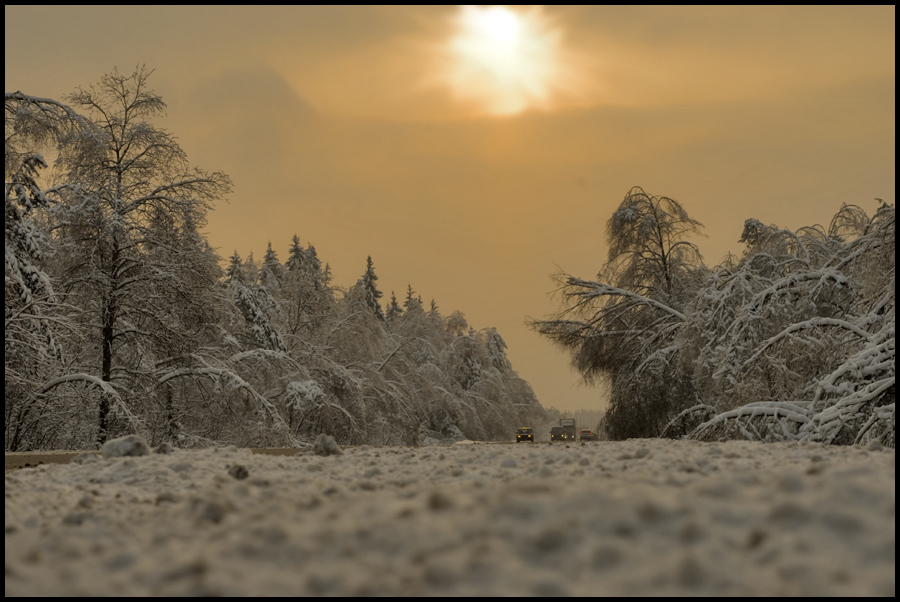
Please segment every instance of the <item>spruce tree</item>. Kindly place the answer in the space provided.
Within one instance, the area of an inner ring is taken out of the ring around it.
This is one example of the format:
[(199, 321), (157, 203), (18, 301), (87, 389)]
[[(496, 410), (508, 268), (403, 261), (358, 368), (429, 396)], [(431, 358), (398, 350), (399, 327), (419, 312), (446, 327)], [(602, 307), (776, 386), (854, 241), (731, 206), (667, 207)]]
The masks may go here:
[(237, 251), (235, 250), (229, 261), (229, 265), (226, 271), (226, 283), (229, 283), (233, 281), (243, 281), (243, 261)]
[(408, 288), (406, 298), (404, 302), (404, 308), (408, 310), (410, 308), (410, 304), (415, 300), (414, 293), (413, 288), (412, 290), (411, 284), (408, 284)]
[(254, 284), (258, 282), (259, 276), (259, 269), (251, 252), (245, 261), (243, 267), (243, 273), (246, 282)]
[[(284, 268), (278, 260), (276, 252), (272, 248), (271, 241), (268, 244), (267, 250), (264, 256), (262, 269), (266, 275), (266, 273), (276, 278), (280, 278)], [(261, 277), (265, 280), (269, 277), (265, 275)]]
[(315, 289), (320, 291), (325, 289), (327, 286), (328, 275), (323, 272), (320, 259), (319, 261), (315, 247), (311, 244), (309, 244), (305, 254), (305, 260), (307, 269), (313, 280)]
[(403, 309), (399, 305), (395, 296), (394, 292), (392, 290), (391, 296), (391, 300), (386, 311), (386, 319), (389, 323), (393, 323), (397, 318), (403, 314)]
[(305, 251), (301, 245), (300, 245), (298, 236), (295, 234), (292, 240), (292, 244), (289, 251), (289, 256), (285, 264), (288, 270), (293, 271), (300, 270), (304, 264), (305, 255)]
[(384, 315), (379, 300), (383, 294), (380, 290), (378, 290), (375, 283), (378, 278), (374, 271), (374, 268), (371, 256), (367, 256), (367, 269), (363, 276), (358, 282), (364, 287), (366, 298), (366, 304), (380, 320), (384, 321)]

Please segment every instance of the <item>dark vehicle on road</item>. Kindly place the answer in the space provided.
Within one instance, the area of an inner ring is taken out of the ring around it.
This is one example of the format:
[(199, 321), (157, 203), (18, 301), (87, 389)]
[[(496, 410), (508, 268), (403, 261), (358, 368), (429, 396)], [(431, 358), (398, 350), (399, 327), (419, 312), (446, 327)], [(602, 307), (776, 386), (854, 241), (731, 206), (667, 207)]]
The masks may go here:
[(565, 428), (561, 426), (553, 426), (550, 431), (550, 437), (551, 443), (554, 441), (567, 441), (567, 436)]
[(516, 435), (516, 441), (519, 442), (523, 441), (534, 442), (534, 436), (533, 429), (529, 427), (518, 428)]
[(580, 434), (580, 441), (596, 441), (598, 436), (589, 429), (581, 429)]

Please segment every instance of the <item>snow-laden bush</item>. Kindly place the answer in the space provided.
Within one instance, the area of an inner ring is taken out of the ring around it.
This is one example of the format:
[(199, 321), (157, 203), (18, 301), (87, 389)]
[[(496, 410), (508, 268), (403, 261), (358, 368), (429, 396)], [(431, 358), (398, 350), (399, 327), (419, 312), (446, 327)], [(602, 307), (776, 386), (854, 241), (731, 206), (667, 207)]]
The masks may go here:
[(895, 246), (894, 207), (883, 203), (872, 218), (859, 207), (844, 204), (827, 228), (812, 226), (793, 231), (747, 219), (741, 241), (748, 245), (741, 259), (732, 256), (711, 271), (701, 264), (696, 247), (682, 239), (700, 228), (674, 200), (651, 196), (633, 188), (608, 223), (610, 257), (595, 281), (560, 275), (566, 305), (554, 319), (533, 322), (535, 329), (572, 354), (572, 365), (590, 382), (609, 384), (611, 404), (602, 422), (609, 438), (659, 436), (705, 439), (808, 440), (848, 445), (873, 439), (894, 446), (894, 328)]
[[(849, 445), (876, 439), (887, 445), (894, 446), (895, 326), (895, 214), (893, 206), (882, 205), (871, 219), (861, 220), (859, 208), (844, 206), (833, 221), (826, 238), (815, 236), (815, 254), (810, 252), (808, 237), (797, 236), (792, 254), (773, 256), (759, 249), (759, 236), (752, 237), (754, 244), (737, 270), (756, 283), (721, 336), (708, 336), (695, 361), (695, 379), (709, 383), (698, 388), (719, 399), (715, 406), (722, 412), (695, 428), (690, 437), (705, 440), (736, 438), (764, 440), (806, 440)], [(775, 264), (765, 275), (751, 266)], [(711, 375), (707, 365), (717, 366)]]

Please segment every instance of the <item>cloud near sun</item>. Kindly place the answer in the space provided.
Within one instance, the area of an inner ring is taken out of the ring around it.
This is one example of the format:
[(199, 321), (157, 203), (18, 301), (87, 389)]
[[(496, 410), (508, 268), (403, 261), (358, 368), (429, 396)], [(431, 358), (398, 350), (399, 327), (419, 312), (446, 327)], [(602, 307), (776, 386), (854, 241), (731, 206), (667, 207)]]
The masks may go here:
[(273, 43), (267, 54), (266, 64), (289, 82), (299, 96), (323, 113), (346, 116), (406, 120), (515, 115), (531, 109), (552, 110), (574, 100), (579, 101), (587, 88), (584, 75), (591, 62), (565, 45), (562, 23), (542, 7), (462, 6), (458, 7), (372, 7), (365, 9), (367, 29), (317, 42), (312, 35), (298, 36), (291, 46)]
[(447, 46), (451, 57), (444, 77), (454, 97), (464, 100), (474, 100), (488, 113), (500, 115), (515, 114), (532, 107), (546, 106), (551, 98), (554, 87), (561, 73), (559, 57), (561, 37), (560, 31), (549, 27), (537, 6), (525, 12), (518, 12), (502, 6), (485, 7), (463, 6), (455, 18), (456, 32)]

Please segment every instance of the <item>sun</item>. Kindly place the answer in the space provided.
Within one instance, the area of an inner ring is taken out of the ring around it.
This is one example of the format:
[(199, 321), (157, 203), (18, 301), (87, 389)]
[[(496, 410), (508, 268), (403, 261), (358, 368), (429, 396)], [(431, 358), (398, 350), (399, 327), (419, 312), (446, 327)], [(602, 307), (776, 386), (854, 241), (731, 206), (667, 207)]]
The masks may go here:
[(538, 8), (523, 13), (501, 6), (484, 7), (463, 6), (455, 20), (457, 33), (449, 42), (450, 63), (448, 82), (453, 94), (460, 99), (478, 101), (487, 112), (498, 115), (515, 114), (532, 107), (544, 105), (550, 97), (554, 79), (558, 71), (558, 57), (559, 33), (547, 26)]

